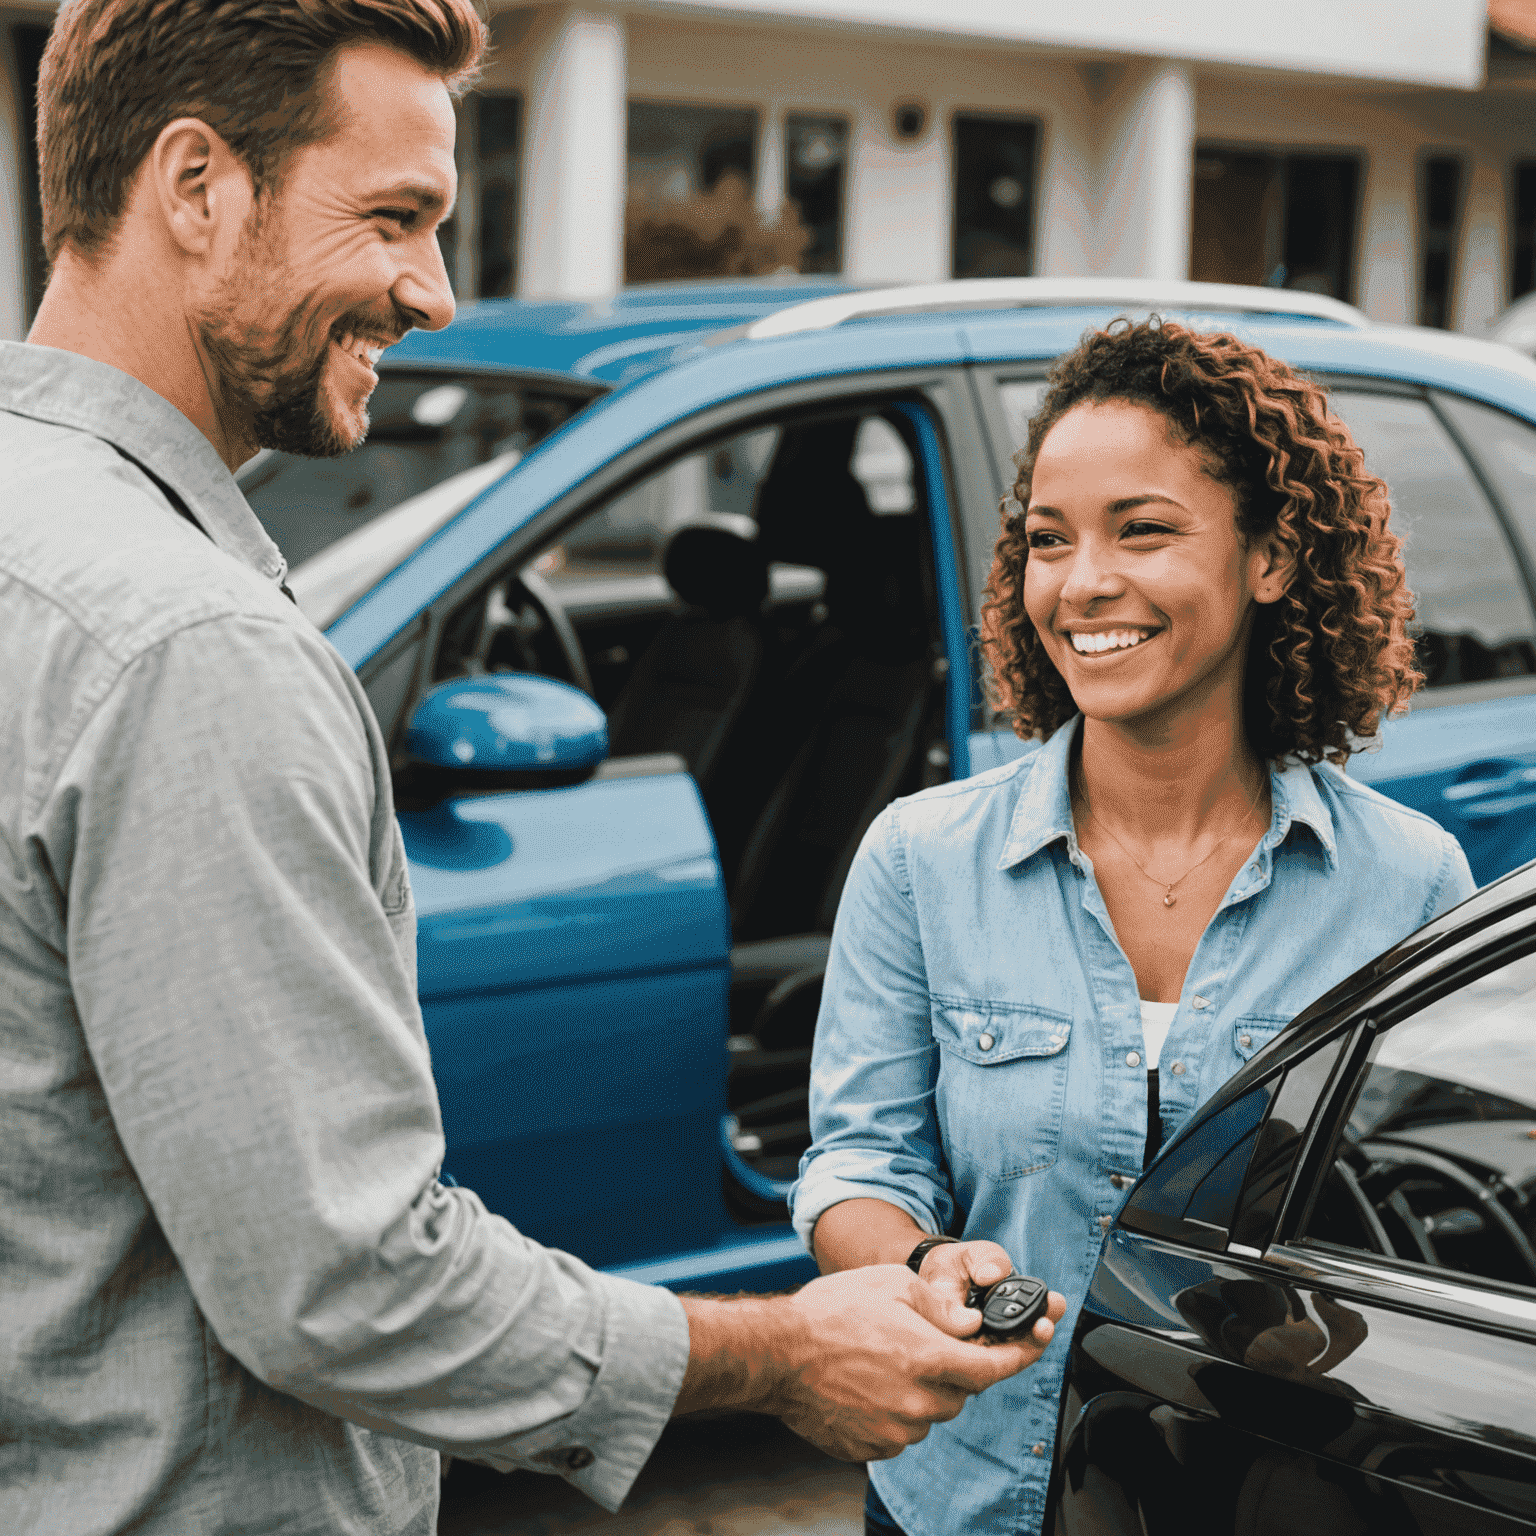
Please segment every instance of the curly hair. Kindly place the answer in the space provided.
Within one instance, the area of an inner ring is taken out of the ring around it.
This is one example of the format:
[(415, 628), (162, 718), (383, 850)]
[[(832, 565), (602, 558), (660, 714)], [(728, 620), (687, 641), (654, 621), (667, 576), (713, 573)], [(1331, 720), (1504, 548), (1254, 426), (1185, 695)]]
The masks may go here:
[(1413, 609), (1385, 484), (1369, 472), (1347, 428), (1329, 412), (1324, 391), (1280, 361), (1228, 334), (1201, 334), (1154, 316), (1141, 324), (1122, 319), (1088, 335), (1053, 368), (1047, 393), (1018, 455), (1014, 494), (1002, 503), (1003, 520), (982, 609), (981, 648), (991, 667), (995, 697), (1021, 738), (1048, 735), (1076, 713), (1076, 705), (1024, 608), (1024, 581), (1029, 552), (1024, 526), (1034, 466), (1044, 439), (1068, 411), (1085, 402), (1125, 402), (1149, 406), (1165, 418), (1176, 438), (1200, 451), (1208, 472), (1234, 494), (1238, 536), (1246, 543), (1269, 535), (1295, 562), (1295, 575), (1280, 601), (1258, 607), (1249, 642), (1243, 689), (1243, 724), (1249, 743), (1262, 760), (1341, 763), (1375, 736), (1383, 713), (1399, 713), (1423, 679), (1414, 664)]

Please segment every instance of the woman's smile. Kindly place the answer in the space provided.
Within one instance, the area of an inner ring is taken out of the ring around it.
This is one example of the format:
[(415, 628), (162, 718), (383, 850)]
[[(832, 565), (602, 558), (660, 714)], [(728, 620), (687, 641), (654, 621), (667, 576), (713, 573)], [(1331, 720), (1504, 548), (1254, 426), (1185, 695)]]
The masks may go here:
[(1064, 632), (1074, 652), (1079, 656), (1096, 660), (1114, 658), (1141, 647), (1161, 633), (1160, 628), (1139, 626), (1120, 626), (1105, 630), (1092, 630), (1084, 628), (1066, 628)]

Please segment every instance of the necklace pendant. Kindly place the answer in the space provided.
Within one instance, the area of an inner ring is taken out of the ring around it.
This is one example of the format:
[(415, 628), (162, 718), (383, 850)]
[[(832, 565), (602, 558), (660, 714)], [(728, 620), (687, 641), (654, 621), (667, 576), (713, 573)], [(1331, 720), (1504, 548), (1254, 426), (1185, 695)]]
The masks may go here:
[(1170, 886), (1163, 899), (1163, 905), (1170, 908), (1175, 905), (1176, 899), (1172, 893), (1172, 887)]

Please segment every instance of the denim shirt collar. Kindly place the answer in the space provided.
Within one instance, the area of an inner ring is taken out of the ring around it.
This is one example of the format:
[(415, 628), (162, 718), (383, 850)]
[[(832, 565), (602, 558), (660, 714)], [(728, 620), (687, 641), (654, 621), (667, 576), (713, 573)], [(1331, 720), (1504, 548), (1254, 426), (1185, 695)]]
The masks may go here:
[(133, 376), (107, 364), (69, 351), (26, 343), (0, 342), (0, 409), (92, 435), (112, 445), (177, 493), (199, 526), (217, 547), (274, 582), (282, 583), (288, 569), (284, 557), (263, 528), (213, 446), (182, 412)]
[[(1057, 730), (1030, 758), (1023, 771), (1024, 779), (997, 868), (1001, 872), (1015, 868), (1052, 843), (1065, 838), (1070, 859), (1076, 866), (1080, 858), (1070, 799), (1069, 768), (1072, 746), (1083, 717), (1078, 714)], [(1260, 844), (1260, 856), (1267, 867), (1274, 851), (1285, 842), (1294, 824), (1304, 825), (1314, 834), (1323, 850), (1326, 866), (1331, 870), (1337, 866), (1336, 828), (1313, 779), (1313, 771), (1304, 764), (1292, 763), (1285, 766), (1271, 766), (1270, 781), (1273, 811), (1270, 826)]]

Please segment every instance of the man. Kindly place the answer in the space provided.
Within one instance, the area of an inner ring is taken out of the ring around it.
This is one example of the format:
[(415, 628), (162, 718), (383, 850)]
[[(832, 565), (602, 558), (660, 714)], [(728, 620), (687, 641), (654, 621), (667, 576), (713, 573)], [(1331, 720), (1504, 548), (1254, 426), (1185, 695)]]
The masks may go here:
[(1046, 1340), (989, 1350), (962, 1338), (979, 1319), (896, 1265), (815, 1280), (791, 1299), (690, 1300), (604, 1276), (526, 1240), (466, 1191), (441, 1186), (442, 1133), (414, 988), (414, 919), (381, 735), (353, 675), (286, 597), (284, 562), (240, 497), (230, 473), (262, 445), (323, 456), (361, 442), (378, 352), (413, 326), (441, 328), (454, 311), (434, 232), (455, 199), (453, 93), (477, 66), (486, 31), (466, 0), (69, 0), (50, 40), (39, 87), (44, 227), (53, 273), (29, 343), (0, 348), (0, 672), (0, 1504), (4, 1532), (429, 1532), (435, 1521), (439, 1449), (501, 1467), (556, 1471), (614, 1509), (671, 1414), (714, 1407), (766, 1410), (844, 1458), (887, 1457), (1036, 1356)]

